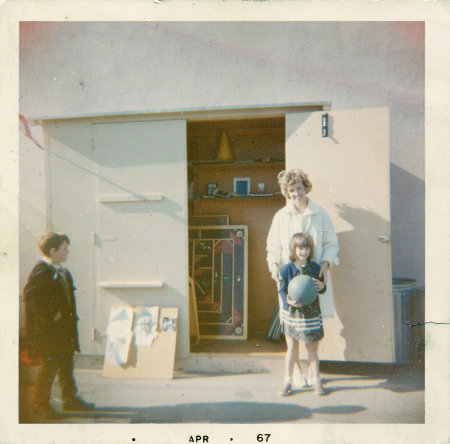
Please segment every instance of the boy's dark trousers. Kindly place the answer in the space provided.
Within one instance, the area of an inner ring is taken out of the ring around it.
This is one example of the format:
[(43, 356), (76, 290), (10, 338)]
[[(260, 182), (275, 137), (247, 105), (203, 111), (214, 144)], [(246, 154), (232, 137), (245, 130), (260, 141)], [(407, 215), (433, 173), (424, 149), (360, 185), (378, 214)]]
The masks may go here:
[(73, 352), (68, 352), (56, 355), (43, 359), (37, 377), (34, 394), (34, 404), (45, 408), (49, 406), (51, 387), (54, 380), (57, 374), (63, 402), (71, 401), (77, 393), (77, 389), (73, 375), (74, 368), (73, 363)]

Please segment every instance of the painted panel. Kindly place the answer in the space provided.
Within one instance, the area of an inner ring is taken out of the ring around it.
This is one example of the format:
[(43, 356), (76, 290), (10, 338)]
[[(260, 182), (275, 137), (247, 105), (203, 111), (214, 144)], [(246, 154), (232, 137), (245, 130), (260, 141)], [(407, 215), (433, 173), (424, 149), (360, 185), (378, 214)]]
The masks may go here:
[(194, 281), (200, 333), (200, 337), (205, 338), (232, 339), (247, 339), (247, 245), (248, 239), (246, 226), (204, 226), (189, 229), (189, 271)]
[(93, 152), (98, 165), (98, 178), (97, 203), (98, 221), (95, 238), (95, 253), (97, 289), (95, 303), (95, 327), (104, 334), (106, 328), (107, 316), (112, 305), (151, 306), (176, 306), (180, 308), (180, 333), (178, 337), (177, 354), (186, 357), (189, 349), (188, 320), (187, 196), (186, 159), (186, 125), (184, 120), (170, 121), (156, 121), (101, 123), (93, 125)]
[(327, 210), (336, 227), (340, 244), (340, 266), (332, 268), (332, 276), (337, 318), (324, 320), (325, 337), (320, 346), (320, 359), (372, 362), (394, 362), (393, 319), (390, 244), (379, 240), (379, 236), (390, 236), (389, 173), (389, 112), (387, 108), (342, 110), (328, 112), (328, 137), (322, 135), (322, 112), (286, 114), (286, 168), (302, 168), (309, 176), (314, 186), (309, 196), (318, 204)]

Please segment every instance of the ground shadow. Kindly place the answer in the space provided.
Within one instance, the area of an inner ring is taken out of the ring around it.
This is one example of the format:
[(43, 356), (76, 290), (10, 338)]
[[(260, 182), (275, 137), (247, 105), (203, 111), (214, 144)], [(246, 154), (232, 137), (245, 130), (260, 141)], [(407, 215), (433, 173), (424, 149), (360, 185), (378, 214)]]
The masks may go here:
[[(355, 405), (325, 406), (313, 409), (294, 404), (243, 402), (215, 402), (210, 403), (192, 403), (173, 405), (167, 405), (144, 408), (123, 407), (109, 408), (98, 408), (94, 412), (84, 413), (62, 413), (60, 418), (50, 422), (55, 423), (88, 422), (112, 422), (145, 423), (167, 424), (172, 423), (228, 423), (232, 424), (279, 423), (311, 418), (315, 414), (332, 414), (341, 415), (358, 413), (365, 410), (365, 407)], [(25, 422), (34, 422), (30, 420)]]
[[(420, 364), (408, 365), (403, 366), (386, 364), (335, 362), (325, 361), (320, 363), (321, 371), (327, 374), (323, 381), (329, 392), (348, 390), (375, 389), (379, 388), (398, 393), (416, 392), (425, 390), (425, 370), (424, 366)], [(333, 387), (333, 381), (375, 380), (379, 379), (381, 380), (377, 385), (363, 386), (345, 386)], [(331, 377), (334, 374), (340, 375), (335, 378)]]
[[(49, 421), (38, 420), (31, 415), (31, 393), (33, 381), (32, 375), (21, 374), (19, 397), (19, 423), (193, 423), (197, 422), (210, 423), (280, 423), (311, 419), (317, 414), (338, 415), (345, 415), (357, 413), (367, 410), (364, 406), (352, 404), (339, 405), (323, 405), (318, 408), (309, 408), (299, 404), (305, 391), (312, 392), (312, 388), (298, 389), (294, 386), (294, 390), (289, 398), (282, 399), (278, 402), (222, 402), (188, 403), (147, 407), (121, 406), (117, 407), (99, 406), (92, 412), (82, 413), (63, 413), (60, 419)], [(321, 370), (325, 373), (323, 379), (326, 395), (323, 399), (325, 404), (327, 399), (335, 393), (350, 391), (355, 392), (362, 390), (388, 390), (394, 393), (403, 393), (424, 391), (424, 365), (399, 366), (359, 363), (338, 363), (324, 360), (321, 364)], [(178, 377), (191, 378), (202, 378), (215, 375), (189, 373)], [(58, 398), (59, 389), (55, 387), (55, 408), (61, 412), (61, 402)], [(360, 385), (354, 383), (360, 380)]]

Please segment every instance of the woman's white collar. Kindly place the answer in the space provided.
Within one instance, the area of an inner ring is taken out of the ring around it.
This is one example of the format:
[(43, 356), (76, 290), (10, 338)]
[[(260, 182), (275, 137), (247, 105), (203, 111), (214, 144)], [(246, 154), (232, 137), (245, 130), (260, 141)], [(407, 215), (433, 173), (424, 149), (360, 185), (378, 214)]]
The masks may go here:
[[(318, 212), (318, 208), (319, 208), (309, 197), (308, 200), (308, 205), (302, 215), (302, 216), (314, 214)], [(299, 214), (295, 207), (293, 202), (289, 201), (287, 205), (288, 211), (295, 214)]]

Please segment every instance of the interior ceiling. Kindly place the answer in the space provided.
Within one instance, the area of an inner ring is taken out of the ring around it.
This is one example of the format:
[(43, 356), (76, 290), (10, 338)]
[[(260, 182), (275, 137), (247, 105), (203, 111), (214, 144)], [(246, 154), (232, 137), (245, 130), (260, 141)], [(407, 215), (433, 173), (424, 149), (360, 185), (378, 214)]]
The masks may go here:
[(248, 119), (242, 118), (237, 118), (217, 120), (187, 121), (187, 125), (188, 133), (193, 132), (212, 131), (210, 132), (220, 131), (224, 131), (236, 129), (250, 129), (263, 128), (284, 129), (285, 125), (285, 121), (284, 117), (265, 117), (263, 118), (252, 118)]

